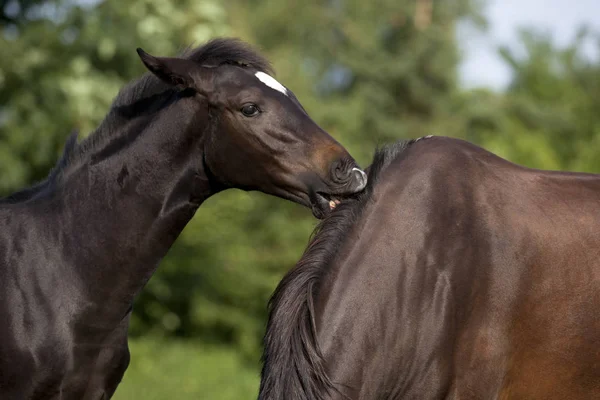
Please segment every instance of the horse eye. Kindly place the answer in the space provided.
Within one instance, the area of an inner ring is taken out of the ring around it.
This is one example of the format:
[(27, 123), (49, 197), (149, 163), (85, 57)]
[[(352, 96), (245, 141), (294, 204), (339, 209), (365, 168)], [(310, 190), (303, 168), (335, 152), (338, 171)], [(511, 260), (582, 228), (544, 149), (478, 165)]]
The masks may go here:
[(241, 112), (247, 117), (251, 117), (257, 115), (259, 112), (259, 110), (257, 106), (253, 104), (247, 104), (242, 107)]

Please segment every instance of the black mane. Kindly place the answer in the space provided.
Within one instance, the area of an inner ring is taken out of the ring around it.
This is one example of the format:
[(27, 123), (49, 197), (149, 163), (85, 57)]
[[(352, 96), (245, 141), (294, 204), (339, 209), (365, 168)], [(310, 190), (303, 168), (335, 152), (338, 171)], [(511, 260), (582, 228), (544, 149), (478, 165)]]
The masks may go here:
[(320, 350), (316, 340), (313, 303), (321, 278), (325, 275), (345, 236), (359, 216), (372, 195), (375, 186), (381, 173), (397, 156), (417, 140), (400, 141), (377, 150), (368, 172), (368, 184), (364, 191), (353, 197), (344, 201), (318, 225), (304, 254), (295, 267), (288, 272), (276, 289), (269, 303), (269, 320), (264, 340), (263, 365), (260, 400), (275, 399), (276, 394), (285, 393), (288, 399), (320, 399), (335, 390), (334, 386), (327, 375)]
[(14, 193), (4, 198), (0, 198), (0, 204), (4, 203), (13, 204), (27, 201), (34, 197), (55, 182), (60, 173), (66, 166), (70, 158), (77, 148), (77, 142), (78, 132), (74, 130), (68, 137), (61, 157), (54, 168), (51, 171), (46, 179), (20, 191)]
[[(112, 141), (128, 141), (133, 139), (120, 137), (117, 132), (118, 127), (123, 125), (123, 121), (142, 114), (154, 113), (157, 108), (173, 97), (177, 90), (162, 82), (152, 74), (148, 72), (140, 78), (131, 82), (120, 91), (113, 102), (107, 115), (97, 129), (78, 145), (76, 134), (69, 136), (63, 154), (53, 170), (45, 180), (11, 195), (0, 202), (11, 203), (26, 201), (46, 188), (59, 179), (65, 169), (107, 142)], [(206, 66), (216, 66), (222, 64), (234, 64), (243, 67), (249, 67), (266, 73), (273, 74), (273, 70), (268, 60), (243, 41), (233, 38), (216, 38), (197, 48), (184, 50), (179, 57), (185, 58)]]
[[(255, 50), (249, 45), (239, 39), (227, 38), (216, 38), (199, 47), (192, 49), (188, 48), (181, 53), (179, 57), (191, 60), (203, 66), (217, 66), (223, 64), (234, 64), (243, 67), (250, 67), (273, 75), (273, 71), (269, 61)], [(173, 90), (171, 87), (161, 81), (152, 74), (148, 72), (142, 77), (123, 88), (115, 100), (111, 109), (122, 106), (131, 104), (141, 100), (163, 92), (167, 90)]]
[[(122, 126), (124, 121), (140, 115), (153, 113), (171, 99), (178, 90), (161, 81), (148, 71), (140, 78), (125, 86), (116, 97), (106, 117), (97, 130), (81, 143), (77, 155), (87, 154), (91, 148), (95, 148), (102, 142), (113, 139), (117, 127)], [(187, 49), (182, 52), (179, 57), (191, 60), (205, 66), (217, 66), (223, 64), (233, 64), (243, 67), (249, 67), (261, 71), (272, 74), (272, 68), (268, 60), (261, 55), (249, 45), (239, 39), (231, 38), (216, 38), (195, 49)]]

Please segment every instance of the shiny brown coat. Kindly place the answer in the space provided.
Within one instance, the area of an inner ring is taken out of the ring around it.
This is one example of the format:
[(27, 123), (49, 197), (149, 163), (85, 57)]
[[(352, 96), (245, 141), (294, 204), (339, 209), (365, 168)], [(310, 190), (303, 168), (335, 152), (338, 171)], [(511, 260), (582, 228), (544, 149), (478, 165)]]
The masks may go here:
[(396, 144), (379, 152), (370, 170), (368, 189), (353, 200), (340, 205), (323, 223), (299, 264), (285, 277), (273, 297), (265, 344), (264, 364), (260, 400), (331, 399), (376, 400), (393, 399), (600, 399), (600, 175), (536, 170), (515, 165), (473, 144), (450, 138), (436, 137), (416, 142)]
[(366, 177), (344, 148), (312, 121), (290, 90), (268, 86), (256, 76), (270, 71), (266, 60), (239, 40), (216, 39), (178, 58), (157, 58), (139, 50), (140, 57), (150, 73), (121, 91), (99, 129), (79, 145), (72, 135), (61, 162), (45, 181), (0, 201), (0, 400), (110, 400), (129, 363), (127, 333), (133, 301), (200, 205), (210, 196), (228, 188), (256, 190), (303, 204), (320, 217), (329, 210), (330, 197), (363, 189)]

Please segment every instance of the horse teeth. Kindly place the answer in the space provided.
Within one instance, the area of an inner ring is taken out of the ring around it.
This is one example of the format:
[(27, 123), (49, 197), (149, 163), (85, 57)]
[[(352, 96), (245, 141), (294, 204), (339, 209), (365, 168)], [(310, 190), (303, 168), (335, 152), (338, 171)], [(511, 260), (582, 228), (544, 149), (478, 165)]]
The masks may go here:
[(334, 200), (330, 200), (329, 203), (330, 208), (333, 209), (335, 208), (338, 203), (339, 205), (339, 201), (337, 204)]

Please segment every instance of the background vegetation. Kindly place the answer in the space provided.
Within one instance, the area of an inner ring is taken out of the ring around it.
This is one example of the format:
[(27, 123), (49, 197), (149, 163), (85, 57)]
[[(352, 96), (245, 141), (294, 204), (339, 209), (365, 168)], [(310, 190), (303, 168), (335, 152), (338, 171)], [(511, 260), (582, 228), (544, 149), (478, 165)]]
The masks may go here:
[[(139, 46), (156, 55), (173, 55), (190, 43), (199, 44), (217, 35), (238, 36), (262, 49), (273, 60), (280, 81), (293, 90), (316, 121), (340, 141), (366, 166), (377, 144), (430, 134), (460, 137), (479, 144), (515, 162), (534, 167), (600, 172), (600, 64), (581, 56), (581, 42), (588, 37), (597, 40), (597, 33), (585, 29), (568, 48), (557, 48), (548, 36), (532, 31), (521, 32), (525, 52), (519, 57), (507, 49), (499, 49), (515, 76), (505, 92), (461, 88), (456, 71), (461, 59), (456, 33), (457, 24), (468, 22), (483, 29), (486, 23), (480, 13), (484, 1), (468, 0), (178, 0), (78, 0), (10, 0), (0, 2), (0, 195), (44, 178), (61, 152), (67, 134), (76, 127), (84, 137), (101, 121), (122, 84), (144, 72), (134, 49)], [(308, 210), (262, 194), (230, 191), (211, 198), (198, 212), (135, 304), (132, 337), (132, 362), (116, 399), (254, 399), (258, 388), (259, 360), (268, 298), (285, 271), (299, 258), (316, 223)]]

